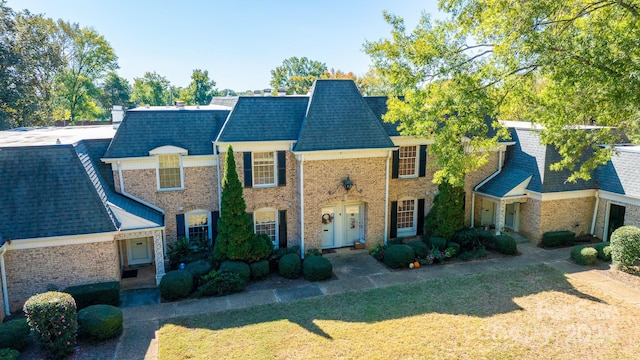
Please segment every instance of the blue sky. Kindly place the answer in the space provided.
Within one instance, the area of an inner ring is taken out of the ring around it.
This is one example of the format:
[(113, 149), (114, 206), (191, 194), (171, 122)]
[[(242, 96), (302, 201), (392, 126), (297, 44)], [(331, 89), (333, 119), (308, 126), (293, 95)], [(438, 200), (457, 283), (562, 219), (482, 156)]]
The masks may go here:
[(284, 59), (295, 56), (324, 62), (328, 67), (361, 75), (369, 68), (370, 58), (362, 52), (363, 42), (389, 37), (390, 28), (383, 20), (382, 13), (385, 9), (404, 18), (408, 29), (413, 29), (423, 11), (438, 17), (436, 1), (403, 0), (399, 1), (366, 0), (292, 1), (204, 1), (184, 0), (180, 1), (114, 0), (8, 0), (7, 5), (16, 11), (24, 9), (55, 19), (61, 19), (94, 28), (107, 39), (117, 54), (120, 68), (117, 72), (132, 83), (134, 77), (140, 77), (147, 71), (154, 71), (168, 78), (173, 85), (185, 87), (189, 82), (192, 70), (197, 68), (207, 70), (219, 89), (229, 88), (239, 91), (267, 88), (271, 78), (270, 71), (281, 64)]

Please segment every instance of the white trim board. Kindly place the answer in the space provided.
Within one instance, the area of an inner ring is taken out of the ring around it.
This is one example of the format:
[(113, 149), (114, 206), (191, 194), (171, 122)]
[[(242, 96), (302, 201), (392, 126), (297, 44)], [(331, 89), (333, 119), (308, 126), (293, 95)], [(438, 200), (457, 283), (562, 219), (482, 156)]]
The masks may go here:
[(386, 159), (389, 150), (396, 150), (396, 148), (383, 148), (379, 149), (365, 149), (343, 150), (330, 150), (307, 152), (294, 152), (298, 160), (300, 160), (300, 156), (304, 155), (305, 162), (306, 161), (331, 160), (346, 159), (371, 158), (378, 157)]
[(109, 232), (107, 233), (75, 235), (51, 237), (27, 239), (12, 240), (10, 243), (6, 242), (7, 249), (8, 251), (17, 250), (39, 248), (72, 245), (105, 242), (114, 241), (116, 232)]
[(280, 141), (273, 141), (251, 142), (213, 142), (214, 146), (218, 146), (219, 150), (219, 153), (226, 153), (229, 145), (233, 147), (234, 152), (256, 152), (279, 151), (290, 151), (296, 141), (292, 140), (282, 140)]
[(571, 199), (589, 197), (595, 197), (596, 189), (586, 189), (588, 190), (567, 191), (563, 192), (543, 193), (535, 192), (531, 191), (527, 191), (527, 196), (532, 199), (542, 201), (549, 201)]
[(632, 197), (625, 195), (610, 192), (601, 190), (599, 190), (599, 194), (600, 198), (608, 200), (635, 206), (640, 206), (640, 199), (638, 198)]

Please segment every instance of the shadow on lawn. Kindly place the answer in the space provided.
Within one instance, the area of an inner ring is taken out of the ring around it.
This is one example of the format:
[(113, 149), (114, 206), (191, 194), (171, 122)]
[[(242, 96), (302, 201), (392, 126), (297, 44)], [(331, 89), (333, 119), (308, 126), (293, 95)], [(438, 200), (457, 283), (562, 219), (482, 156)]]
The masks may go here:
[(310, 332), (328, 339), (333, 338), (316, 325), (315, 320), (336, 320), (348, 322), (362, 322), (371, 323), (432, 313), (484, 317), (524, 310), (513, 299), (550, 291), (560, 292), (596, 303), (606, 303), (602, 300), (579, 291), (572, 286), (561, 272), (544, 265), (536, 265), (514, 270), (495, 271), (479, 274), (455, 276), (429, 281), (329, 296), (316, 297), (296, 302), (265, 305), (246, 309), (175, 319), (166, 322), (189, 328), (203, 328), (213, 330), (218, 330), (287, 319)]

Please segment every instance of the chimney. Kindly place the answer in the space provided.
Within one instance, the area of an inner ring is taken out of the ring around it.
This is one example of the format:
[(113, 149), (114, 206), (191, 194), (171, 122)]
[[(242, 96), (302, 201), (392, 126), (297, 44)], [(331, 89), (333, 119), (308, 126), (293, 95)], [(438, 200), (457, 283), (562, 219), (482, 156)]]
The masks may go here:
[(271, 96), (272, 89), (268, 88), (266, 89), (264, 89), (263, 92), (265, 97), (267, 96)]
[(185, 107), (185, 101), (180, 100), (176, 100), (178, 101), (175, 101), (175, 104), (176, 108), (180, 109), (184, 109)]
[(259, 90), (254, 90), (253, 93), (254, 95), (252, 96), (262, 96), (261, 91)]
[(124, 117), (124, 113), (123, 106), (119, 105), (114, 105), (111, 112), (112, 116), (112, 121), (113, 129), (118, 129), (118, 128)]
[(278, 88), (277, 91), (277, 95), (280, 96), (286, 96), (286, 89), (284, 88)]

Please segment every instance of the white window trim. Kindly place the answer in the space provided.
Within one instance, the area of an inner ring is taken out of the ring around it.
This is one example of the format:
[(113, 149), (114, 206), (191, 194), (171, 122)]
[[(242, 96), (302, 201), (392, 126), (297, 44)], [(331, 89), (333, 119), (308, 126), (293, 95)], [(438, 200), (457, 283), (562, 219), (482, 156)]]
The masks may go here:
[(413, 219), (413, 227), (409, 228), (401, 228), (397, 225), (397, 237), (409, 237), (417, 235), (417, 220), (418, 208), (419, 204), (418, 199), (411, 197), (405, 197), (398, 200), (398, 207), (400, 207), (400, 202), (408, 200), (414, 200)]
[(212, 236), (212, 223), (211, 212), (206, 210), (195, 210), (184, 214), (186, 215), (185, 216), (185, 235), (189, 240), (189, 217), (193, 215), (200, 215), (205, 214), (207, 215), (208, 233), (208, 238), (213, 241)]
[[(155, 155), (156, 159), (156, 173), (157, 187), (157, 191), (167, 191), (184, 190), (184, 169), (183, 162), (182, 158), (183, 158), (182, 154), (177, 154), (159, 154)], [(180, 171), (180, 187), (166, 188), (161, 188), (160, 183), (160, 155), (177, 155), (179, 163)]]
[[(276, 151), (257, 151), (251, 153), (251, 160), (252, 182), (252, 187), (257, 188), (269, 188), (278, 186), (278, 166), (277, 155), (278, 155)], [(257, 153), (269, 153), (273, 154), (273, 183), (265, 184), (255, 184), (256, 174), (255, 168), (255, 164), (254, 155)]]
[(275, 237), (273, 241), (274, 246), (274, 250), (279, 248), (279, 212), (277, 209), (273, 208), (261, 208), (256, 210), (255, 210), (252, 215), (253, 215), (253, 229), (255, 234), (259, 234), (257, 232), (257, 222), (255, 221), (256, 215), (256, 213), (261, 212), (270, 212), (274, 213), (275, 223)]
[[(419, 174), (420, 152), (420, 145), (406, 145), (400, 147), (414, 147), (415, 149), (415, 159), (414, 170), (413, 174), (407, 175), (398, 175), (398, 177), (403, 179), (412, 178), (417, 178)], [(400, 156), (398, 162), (398, 167), (400, 167)], [(398, 149), (399, 155), (400, 153), (400, 149)], [(400, 169), (397, 170), (400, 171)]]

